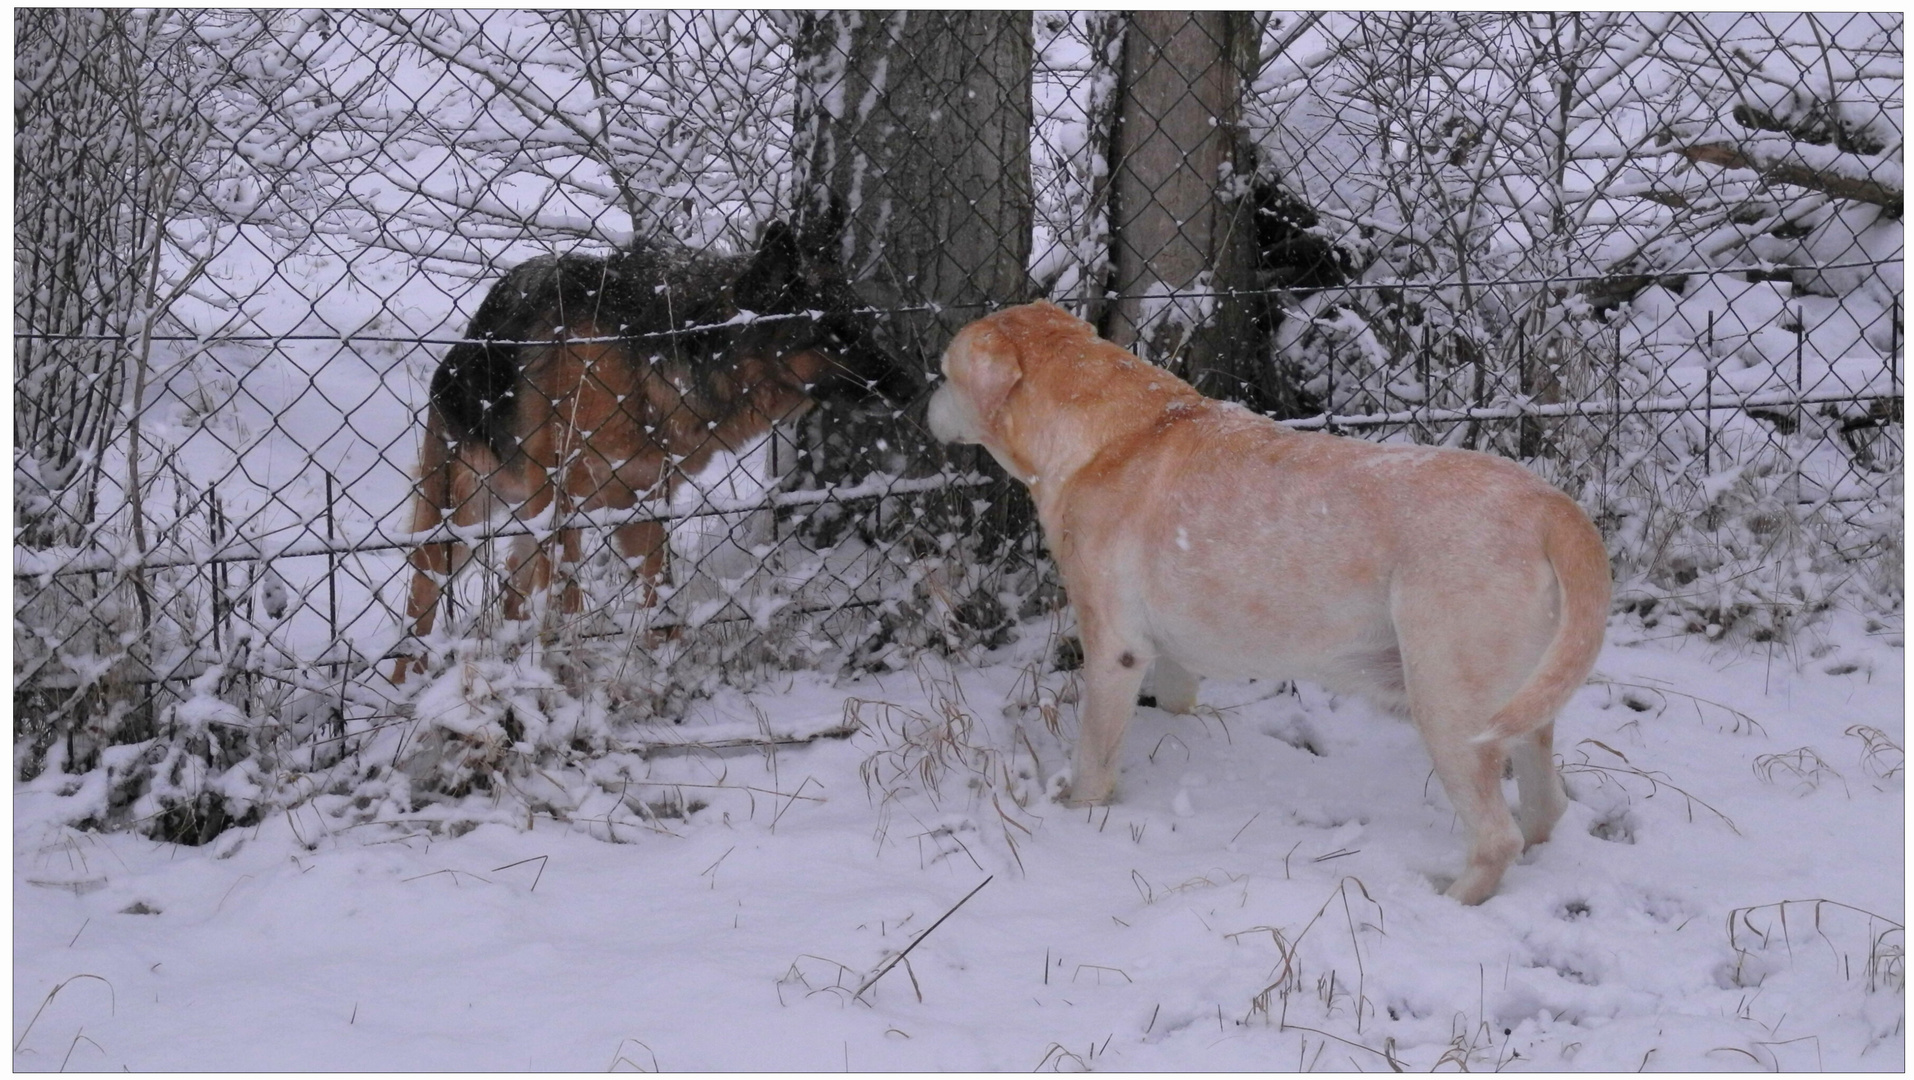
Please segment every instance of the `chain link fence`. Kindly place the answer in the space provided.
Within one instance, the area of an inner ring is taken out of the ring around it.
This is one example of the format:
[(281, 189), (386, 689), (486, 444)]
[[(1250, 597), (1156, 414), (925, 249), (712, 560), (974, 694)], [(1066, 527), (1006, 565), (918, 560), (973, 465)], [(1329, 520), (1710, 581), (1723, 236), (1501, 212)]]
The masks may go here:
[[(1650, 626), (1767, 641), (1835, 606), (1898, 630), (1902, 598), (1902, 26), (1901, 15), (1024, 13), (16, 12), (15, 774), (69, 777), (84, 822), (200, 841), (285, 799), (385, 786), (397, 806), (484, 789), (513, 755), (572, 760), (619, 745), (635, 724), (682, 720), (689, 700), (775, 672), (885, 670), (927, 649), (968, 654), (1006, 643), (1062, 606), (1022, 490), (974, 452), (932, 444), (921, 416), (940, 350), (958, 326), (999, 306), (1049, 296), (1198, 386), (1309, 429), (1488, 450), (1520, 459), (1579, 498), (1610, 539), (1621, 605)], [(433, 592), (467, 549), (475, 563)]]

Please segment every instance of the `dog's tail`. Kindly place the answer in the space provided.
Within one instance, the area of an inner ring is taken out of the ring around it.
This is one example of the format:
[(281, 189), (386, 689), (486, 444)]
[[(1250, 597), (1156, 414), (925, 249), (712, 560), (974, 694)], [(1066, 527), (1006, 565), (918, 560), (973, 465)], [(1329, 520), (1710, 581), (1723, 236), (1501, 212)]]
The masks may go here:
[(1471, 741), (1480, 744), (1523, 736), (1549, 722), (1586, 680), (1602, 647), (1611, 594), (1611, 574), (1607, 554), (1599, 533), (1578, 508), (1564, 496), (1551, 514), (1543, 540), (1544, 551), (1556, 577), (1561, 598), (1555, 635), (1527, 681), (1489, 721), (1484, 731)]

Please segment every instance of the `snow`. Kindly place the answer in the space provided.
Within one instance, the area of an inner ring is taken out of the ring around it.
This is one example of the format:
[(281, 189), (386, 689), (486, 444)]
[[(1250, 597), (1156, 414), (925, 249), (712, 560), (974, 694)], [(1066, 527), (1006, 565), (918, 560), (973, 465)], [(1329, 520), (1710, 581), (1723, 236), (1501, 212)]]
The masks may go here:
[[(228, 51), (284, 85), (235, 106), (256, 117), (214, 190), (243, 229), (182, 223), (164, 276), (182, 279), (195, 251), (222, 251), (216, 270), (164, 312), (194, 342), (157, 341), (142, 437), (172, 460), (145, 495), (165, 538), (144, 557), (202, 562), (217, 548), (274, 552), (260, 570), (255, 664), (296, 663), (249, 714), (215, 695), (232, 668), (203, 657), (194, 693), (166, 715), (179, 740), (103, 748), (101, 768), (67, 775), (64, 742), (14, 796), (16, 1069), (1389, 1069), (1903, 1069), (1904, 661), (1899, 622), (1837, 613), (1767, 646), (1717, 623), (1658, 640), (1618, 618), (1596, 679), (1566, 710), (1557, 744), (1574, 802), (1555, 840), (1529, 854), (1487, 905), (1465, 910), (1439, 895), (1463, 845), (1412, 729), (1309, 687), (1212, 683), (1198, 719), (1139, 710), (1116, 806), (1087, 814), (1054, 804), (1076, 710), (1069, 676), (1036, 673), (1052, 642), (1039, 633), (978, 662), (840, 682), (812, 673), (766, 675), (749, 696), (709, 681), (667, 704), (682, 726), (618, 726), (606, 698), (564, 702), (536, 656), (509, 663), (458, 641), (456, 669), (412, 698), (417, 733), (357, 684), (348, 703), (317, 660), (385, 652), (397, 635), (403, 550), (376, 546), (401, 527), (426, 380), (499, 264), (667, 226), (685, 240), (732, 245), (790, 200), (784, 47), (726, 15), (696, 15), (601, 59), (614, 92), (586, 94), (563, 22), (524, 14), (364, 17), (445, 57), (288, 33), (276, 52)], [(1870, 544), (1901, 541), (1898, 464), (1842, 450), (1833, 430), (1856, 411), (1797, 409), (1793, 443), (1729, 403), (1821, 402), (1898, 391), (1903, 228), (1876, 208), (1807, 194), (1665, 240), (1647, 261), (1656, 270), (1738, 267), (1640, 294), (1616, 330), (1630, 396), (1643, 407), (1711, 404), (1615, 440), (1648, 495), (1620, 497), (1623, 558), (1685, 560), (1687, 579), (1622, 582), (1621, 596), (1665, 602), (1664, 628), (1744, 607), (1797, 612), (1806, 555), (1772, 546), (1759, 516), (1775, 492), (1866, 500), (1841, 595), (1898, 607), (1898, 568)], [(1644, 191), (1736, 203), (1753, 173), (1634, 158), (1667, 125), (1749, 141), (1729, 107), (1740, 100), (1786, 116), (1817, 103), (1891, 148), (1881, 157), (1758, 137), (1766, 156), (1899, 185), (1900, 69), (1793, 41), (1746, 87), (1692, 85), (1720, 64), (1648, 22), (1580, 80), (1560, 191), (1536, 186), (1546, 143), (1504, 142), (1493, 193), (1456, 216), (1454, 176), (1423, 177), (1410, 206), (1371, 137), (1398, 101), (1352, 98), (1325, 45), (1355, 24), (1331, 14), (1268, 67), (1268, 161), (1324, 214), (1323, 233), (1352, 248), (1481, 228), (1488, 271), (1559, 257), (1546, 215), (1496, 204), (1546, 194), (1569, 207), (1589, 266), (1620, 265), (1670, 222)], [(879, 580), (880, 553), (849, 543), (800, 566), (767, 558), (752, 516), (771, 475), (761, 447), (681, 489), (672, 549), (697, 578), (676, 583), (674, 615), (693, 627), (735, 605), (786, 667), (837, 662), (808, 623), (774, 616), (802, 601), (905, 603), (930, 561)], [(1114, 45), (1079, 15), (1039, 34), (1047, 73), (1035, 85), (1036, 272), (1060, 299), (1100, 291), (1107, 249), (1106, 157), (1090, 126), (1110, 105)], [(1427, 421), (1482, 404), (1405, 363), (1347, 297), (1322, 292), (1282, 324), (1282, 351), (1336, 357), (1310, 368), (1335, 412)], [(288, 809), (194, 849), (73, 827), (131, 774), (150, 776), (133, 817), (200, 790)], [(467, 750), (520, 766), (503, 793), (412, 806), (372, 781), (329, 791), (334, 703), (366, 756), (388, 751), (421, 788)], [(15, 632), (83, 685), (112, 674), (74, 610)], [(297, 751), (259, 753), (217, 777), (194, 777), (199, 743), (284, 729)], [(1509, 296), (1429, 288), (1466, 326), (1507, 323)], [(1500, 92), (1552, 103), (1554, 86), (1488, 79), (1458, 88), (1473, 115)], [(213, 584), (182, 572), (157, 578), (178, 609), (198, 613)], [(692, 658), (673, 642), (644, 657), (699, 679), (737, 654)], [(1805, 56), (1836, 77), (1882, 81), (1797, 98)], [(649, 78), (696, 37), (690, 61), (719, 85)], [(1690, 531), (1655, 532), (1629, 498), (1673, 506)], [(1206, 299), (1156, 295), (1155, 317), (1200, 321)], [(1444, 274), (1385, 253), (1370, 281)], [(205, 534), (195, 499), (217, 491), (230, 533)], [(612, 164), (658, 198), (622, 207)], [(16, 551), (16, 570), (52, 568), (73, 553)], [(725, 138), (666, 140), (681, 113)], [(338, 115), (301, 68), (331, 80), (353, 112)]]
[[(1119, 801), (1106, 810), (1068, 811), (1043, 797), (1075, 717), (1069, 675), (1035, 673), (1050, 640), (1036, 633), (979, 663), (834, 684), (811, 674), (754, 695), (720, 694), (678, 738), (816, 733), (856, 718), (859, 734), (798, 745), (606, 757), (591, 769), (601, 785), (618, 772), (658, 810), (649, 830), (549, 818), (427, 829), (494, 813), (483, 795), (390, 824), (354, 824), (316, 799), (196, 849), (62, 825), (58, 769), (15, 786), (14, 1067), (25, 1070), (909, 1069), (1388, 1070), (1391, 1056), (1406, 1068), (1902, 1070), (1903, 773), (1899, 771), (1905, 670), (1900, 630), (1841, 615), (1789, 646), (1719, 646), (1690, 635), (1651, 640), (1617, 619), (1593, 681), (1566, 708), (1556, 742), (1574, 801), (1554, 839), (1525, 856), (1486, 905), (1464, 909), (1438, 893), (1463, 844), (1412, 728), (1306, 685), (1207, 683), (1198, 718), (1140, 708), (1127, 741)], [(948, 916), (857, 1001), (853, 990), (948, 912)]]

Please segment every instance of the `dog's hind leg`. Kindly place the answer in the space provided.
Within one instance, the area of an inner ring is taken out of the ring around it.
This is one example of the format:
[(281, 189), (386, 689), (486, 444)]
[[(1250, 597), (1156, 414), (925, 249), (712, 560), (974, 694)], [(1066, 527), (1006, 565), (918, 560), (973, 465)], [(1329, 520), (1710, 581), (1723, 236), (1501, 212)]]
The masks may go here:
[(1493, 719), (1524, 686), (1552, 637), (1554, 575), (1538, 560), (1524, 568), (1464, 560), (1444, 561), (1438, 578), (1432, 570), (1420, 579), (1398, 575), (1391, 605), (1409, 710), (1470, 842), (1466, 866), (1446, 894), (1466, 904), (1478, 904), (1494, 893), (1507, 867), (1525, 847), (1525, 837), (1501, 788), (1504, 768), (1513, 755), (1535, 826), (1552, 826), (1559, 811), (1559, 788), (1552, 795), (1543, 781), (1551, 774), (1546, 743), (1535, 739), (1533, 727), (1518, 734), (1499, 735)]
[[(453, 469), (461, 467), (447, 442), (440, 417), (434, 409), (429, 413), (420, 461), (418, 485), (408, 529), (415, 536), (454, 522), (459, 502), (454, 497)], [(405, 624), (409, 635), (417, 641), (431, 634), (445, 589), (454, 571), (465, 561), (465, 545), (447, 541), (417, 544), (407, 556), (413, 571), (406, 607)], [(424, 656), (401, 656), (395, 664), (392, 681), (400, 684), (409, 673), (425, 671)]]
[(530, 615), (533, 602), (549, 593), (552, 577), (552, 562), (549, 550), (553, 534), (536, 535), (539, 531), (551, 529), (551, 522), (541, 520), (554, 505), (553, 486), (545, 481), (530, 497), (513, 509), (512, 516), (519, 523), (531, 526), (535, 534), (514, 536), (509, 541), (504, 570), (501, 609), (506, 620), (523, 623)]
[(1461, 740), (1448, 740), (1439, 745), (1432, 741), (1429, 747), (1437, 773), (1470, 839), (1465, 870), (1446, 891), (1447, 895), (1467, 905), (1479, 904), (1493, 894), (1508, 866), (1523, 847), (1523, 839), (1500, 788), (1505, 753), (1494, 745), (1470, 745)]
[[(463, 545), (448, 543), (422, 544), (416, 547), (407, 557), (414, 571), (406, 608), (406, 619), (409, 635), (419, 642), (431, 634), (444, 590), (457, 563), (463, 563)], [(392, 677), (393, 684), (402, 683), (409, 674), (415, 672), (423, 673), (426, 666), (424, 656), (400, 656), (395, 665)]]
[[(1415, 633), (1398, 621), (1410, 713), (1434, 764), (1435, 771), (1464, 830), (1469, 845), (1463, 872), (1445, 892), (1463, 904), (1479, 904), (1493, 894), (1508, 866), (1523, 849), (1523, 838), (1501, 788), (1508, 751), (1502, 740), (1479, 742), (1473, 738), (1509, 691), (1499, 673), (1513, 667), (1506, 654), (1516, 643), (1483, 635), (1464, 642), (1447, 632)], [(1431, 623), (1410, 619), (1410, 627)]]
[(669, 557), (667, 531), (663, 522), (642, 521), (619, 527), (613, 534), (613, 544), (636, 576), (641, 593), (641, 605), (647, 608), (656, 606), (658, 599), (658, 587), (667, 574)]
[(1519, 790), (1519, 820), (1525, 844), (1530, 846), (1549, 840), (1554, 825), (1565, 811), (1568, 799), (1552, 759), (1553, 721), (1513, 743), (1509, 751)]
[(523, 622), (529, 618), (538, 599), (546, 595), (550, 587), (552, 575), (552, 562), (545, 540), (530, 536), (513, 537), (507, 551), (501, 609), (505, 619), (514, 622)]
[[(406, 608), (407, 627), (414, 637), (423, 637), (431, 633), (435, 625), (438, 605), (452, 568), (454, 544), (447, 542), (419, 544), (408, 554), (408, 560), (414, 571)], [(419, 527), (416, 518), (414, 532), (432, 528), (432, 523)]]
[(568, 620), (580, 614), (583, 608), (581, 587), (578, 580), (582, 559), (582, 537), (580, 528), (573, 527), (558, 530), (555, 539), (559, 551), (556, 572), (561, 581), (558, 612)]

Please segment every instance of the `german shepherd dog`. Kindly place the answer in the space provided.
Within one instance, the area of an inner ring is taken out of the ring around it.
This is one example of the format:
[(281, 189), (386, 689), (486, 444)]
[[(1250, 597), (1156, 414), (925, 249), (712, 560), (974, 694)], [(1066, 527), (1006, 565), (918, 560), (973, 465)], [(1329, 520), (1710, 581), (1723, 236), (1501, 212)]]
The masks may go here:
[[(752, 256), (728, 256), (638, 244), (618, 254), (541, 256), (516, 267), (489, 290), (463, 340), (448, 351), (431, 381), (411, 533), (423, 535), (445, 525), (469, 527), (509, 516), (539, 534), (514, 537), (507, 555), (501, 606), (507, 620), (525, 620), (532, 598), (550, 593), (555, 572), (549, 546), (557, 545), (558, 611), (576, 615), (582, 599), (572, 572), (582, 555), (579, 527), (563, 524), (574, 512), (630, 509), (645, 500), (664, 498), (720, 451), (735, 451), (826, 398), (878, 394), (894, 402), (907, 398), (916, 386), (867, 335), (848, 284), (817, 243), (806, 243), (785, 223), (773, 222)], [(471, 556), (467, 544), (437, 539), (419, 544), (410, 555), (413, 574), (406, 615), (413, 637), (429, 636), (448, 580)], [(648, 519), (616, 526), (611, 542), (638, 575), (645, 605), (654, 605), (668, 558), (666, 523)], [(400, 657), (392, 681), (424, 668), (423, 657)]]

